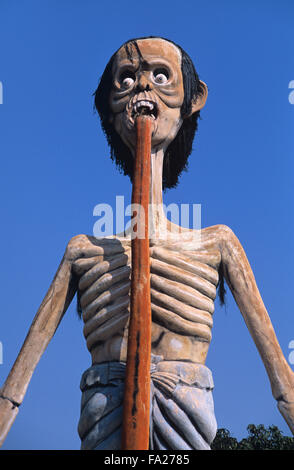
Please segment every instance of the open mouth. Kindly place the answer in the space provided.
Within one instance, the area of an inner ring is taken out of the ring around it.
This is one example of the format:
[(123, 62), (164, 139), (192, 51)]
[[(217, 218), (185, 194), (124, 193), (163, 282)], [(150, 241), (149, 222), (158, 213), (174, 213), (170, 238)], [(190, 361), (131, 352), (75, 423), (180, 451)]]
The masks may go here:
[(152, 101), (148, 100), (139, 100), (133, 105), (132, 112), (132, 118), (135, 120), (137, 116), (144, 115), (145, 115), (149, 116), (155, 120), (157, 119), (158, 113), (158, 109), (156, 103)]

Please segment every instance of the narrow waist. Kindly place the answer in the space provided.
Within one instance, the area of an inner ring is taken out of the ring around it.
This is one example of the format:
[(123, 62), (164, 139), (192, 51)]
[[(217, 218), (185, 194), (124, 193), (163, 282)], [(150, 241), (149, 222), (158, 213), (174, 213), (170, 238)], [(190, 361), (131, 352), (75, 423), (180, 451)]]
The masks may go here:
[[(151, 361), (150, 371), (151, 379), (156, 381), (162, 378), (173, 379), (187, 385), (193, 385), (200, 388), (213, 389), (214, 385), (211, 370), (204, 365), (197, 363), (182, 361), (163, 361), (158, 355)], [(84, 372), (81, 379), (80, 387), (82, 391), (95, 385), (108, 385), (114, 380), (119, 380), (123, 381), (125, 376), (126, 362), (113, 361), (111, 362), (106, 362), (93, 365)]]

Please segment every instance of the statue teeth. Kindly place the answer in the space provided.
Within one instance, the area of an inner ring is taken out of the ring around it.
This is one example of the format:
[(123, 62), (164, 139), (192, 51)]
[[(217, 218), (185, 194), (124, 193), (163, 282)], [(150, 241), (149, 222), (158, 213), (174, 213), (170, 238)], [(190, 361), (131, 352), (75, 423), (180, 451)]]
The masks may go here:
[(154, 104), (149, 101), (139, 100), (141, 101), (137, 101), (134, 105), (134, 109), (136, 113), (137, 111), (140, 107), (148, 107), (151, 111), (154, 107)]

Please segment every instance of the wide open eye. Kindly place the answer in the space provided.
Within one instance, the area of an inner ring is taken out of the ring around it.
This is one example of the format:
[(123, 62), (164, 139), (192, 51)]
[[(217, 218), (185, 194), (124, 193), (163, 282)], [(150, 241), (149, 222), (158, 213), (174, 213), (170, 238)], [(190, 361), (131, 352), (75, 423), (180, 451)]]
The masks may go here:
[(165, 68), (159, 68), (155, 70), (154, 69), (153, 75), (155, 83), (160, 84), (164, 84), (168, 81), (169, 77), (169, 73), (168, 72)]
[(119, 80), (121, 85), (124, 89), (125, 89), (131, 88), (134, 83), (136, 78), (134, 73), (131, 71), (126, 71), (122, 73)]

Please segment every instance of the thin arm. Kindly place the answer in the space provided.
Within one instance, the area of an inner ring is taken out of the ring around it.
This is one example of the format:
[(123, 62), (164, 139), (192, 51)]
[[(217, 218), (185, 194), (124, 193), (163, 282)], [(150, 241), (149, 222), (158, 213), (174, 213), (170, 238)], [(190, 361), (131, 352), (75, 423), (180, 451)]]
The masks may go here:
[(64, 256), (52, 283), (35, 317), (17, 358), (0, 393), (0, 446), (2, 445), (17, 414), (19, 406), (22, 402), (33, 373), (42, 355), (55, 332), (62, 318), (74, 296), (76, 291), (76, 282), (71, 271), (72, 261)]
[(277, 400), (279, 409), (284, 417), (294, 435), (294, 376), (293, 372), (286, 361), (279, 344), (270, 319), (261, 297), (251, 268), (245, 253), (238, 239), (228, 227), (224, 227), (221, 239), (221, 246), (222, 260), (226, 282), (229, 286), (262, 359), (270, 381), (273, 396)]

